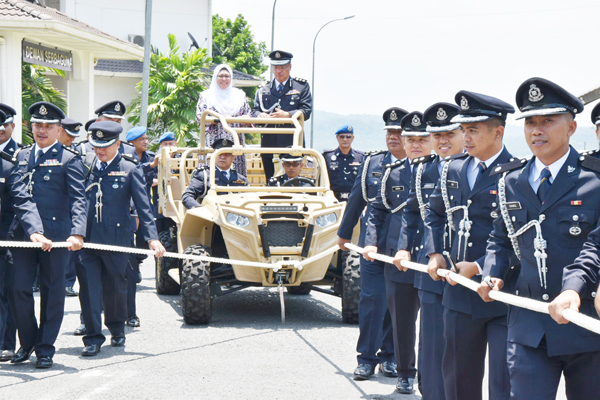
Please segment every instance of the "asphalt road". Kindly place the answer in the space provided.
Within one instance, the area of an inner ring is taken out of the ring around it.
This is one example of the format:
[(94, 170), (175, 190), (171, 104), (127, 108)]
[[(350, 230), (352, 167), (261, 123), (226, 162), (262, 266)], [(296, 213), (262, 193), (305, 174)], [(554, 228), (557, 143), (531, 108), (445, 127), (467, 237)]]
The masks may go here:
[(394, 391), (396, 380), (376, 374), (370, 381), (355, 382), (351, 377), (356, 364), (355, 348), (358, 335), (358, 327), (341, 323), (340, 299), (319, 293), (303, 296), (286, 294), (287, 322), (281, 325), (279, 295), (275, 289), (255, 289), (241, 291), (216, 299), (212, 323), (207, 326), (188, 326), (183, 323), (179, 296), (157, 296), (154, 287), (153, 266), (147, 261), (142, 268), (143, 282), (138, 286), (137, 303), (141, 328), (126, 328), (127, 340), (124, 348), (112, 348), (107, 341), (97, 357), (84, 358), (80, 355), (83, 345), (80, 337), (73, 336), (72, 332), (79, 324), (79, 302), (77, 298), (66, 298), (66, 310), (52, 370), (35, 370), (35, 357), (21, 365), (0, 364), (0, 399), (184, 399), (399, 399), (408, 400), (421, 399), (419, 395), (402, 395)]

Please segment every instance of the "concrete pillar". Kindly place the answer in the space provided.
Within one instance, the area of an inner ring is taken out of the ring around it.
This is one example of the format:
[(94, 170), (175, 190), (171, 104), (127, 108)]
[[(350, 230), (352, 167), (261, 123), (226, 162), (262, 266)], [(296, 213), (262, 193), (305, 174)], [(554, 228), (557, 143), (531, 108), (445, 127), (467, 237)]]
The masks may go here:
[(23, 36), (16, 33), (8, 32), (3, 32), (2, 36), (5, 40), (0, 53), (4, 55), (4, 59), (0, 60), (2, 71), (0, 83), (0, 102), (4, 103), (12, 107), (17, 111), (17, 115), (15, 119), (15, 128), (12, 136), (17, 142), (21, 142), (22, 134), (22, 89), (21, 85), (22, 79), (22, 42)]
[(93, 115), (94, 107), (94, 56), (88, 52), (73, 51), (73, 71), (70, 78), (67, 83), (68, 116), (85, 124)]

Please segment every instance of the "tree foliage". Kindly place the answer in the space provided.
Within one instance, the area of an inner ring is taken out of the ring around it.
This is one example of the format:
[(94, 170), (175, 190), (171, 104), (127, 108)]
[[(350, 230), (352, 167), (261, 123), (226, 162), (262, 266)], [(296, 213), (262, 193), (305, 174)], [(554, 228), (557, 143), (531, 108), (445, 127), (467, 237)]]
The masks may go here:
[(57, 89), (53, 86), (52, 81), (43, 73), (53, 72), (64, 78), (64, 71), (42, 66), (26, 63), (22, 63), (22, 130), (23, 134), (22, 139), (23, 144), (29, 144), (33, 143), (33, 137), (29, 123), (31, 116), (28, 110), (31, 105), (40, 101), (45, 101), (54, 104), (67, 113), (67, 104), (66, 95), (61, 90)]
[[(164, 55), (157, 49), (152, 47), (150, 66), (149, 97), (148, 102), (148, 137), (155, 138), (169, 130), (175, 132), (179, 146), (196, 146), (199, 129), (195, 119), (196, 106), (199, 95), (206, 88), (207, 84), (202, 69), (207, 66), (209, 59), (206, 49), (199, 49), (179, 54), (179, 47), (174, 35), (168, 34), (169, 54)], [(138, 95), (129, 106), (130, 111), (128, 121), (135, 125), (140, 123), (140, 115), (142, 82), (137, 85)]]
[[(262, 62), (267, 54), (267, 48), (265, 42), (255, 42), (250, 26), (240, 13), (233, 22), (229, 19), (225, 20), (216, 13), (211, 20), (213, 25), (212, 32), (213, 47), (213, 60), (214, 64), (228, 63), (232, 69), (255, 76), (259, 76), (269, 68)], [(251, 99), (254, 99), (254, 95), (256, 91), (255, 87), (242, 88)]]

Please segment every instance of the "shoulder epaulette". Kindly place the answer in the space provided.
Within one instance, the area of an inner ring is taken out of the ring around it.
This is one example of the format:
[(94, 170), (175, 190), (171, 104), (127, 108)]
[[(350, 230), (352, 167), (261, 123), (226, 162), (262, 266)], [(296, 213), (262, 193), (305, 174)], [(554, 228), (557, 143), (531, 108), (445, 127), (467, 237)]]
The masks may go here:
[(26, 149), (31, 148), (35, 145), (34, 144), (31, 144), (21, 147), (21, 150), (25, 150)]
[(333, 152), (336, 150), (334, 149), (330, 149), (326, 150), (323, 150), (323, 154)]
[(385, 165), (385, 168), (393, 168), (402, 165), (406, 160), (406, 158), (401, 159), (403, 160), (397, 160), (396, 162), (388, 164)]
[(529, 160), (526, 158), (511, 158), (509, 162), (496, 166), (490, 174), (491, 176), (494, 175), (501, 174), (505, 172), (514, 170), (519, 168), (525, 165), (525, 163)]
[(373, 151), (369, 151), (364, 153), (365, 156), (371, 156), (381, 154), (386, 152), (388, 150), (377, 150)]
[(590, 155), (581, 155), (579, 158), (580, 163), (581, 161), (581, 166), (592, 170), (596, 172), (600, 172), (600, 159)]
[(365, 152), (361, 151), (362, 150), (352, 149), (354, 151), (359, 154), (365, 155)]
[(3, 151), (0, 152), (0, 157), (5, 160), (13, 164), (16, 162), (16, 158), (12, 158), (14, 157)]
[(16, 142), (17, 148), (22, 148), (25, 146), (23, 144)]
[(64, 150), (66, 150), (76, 155), (82, 155), (76, 150), (66, 146), (63, 144), (62, 146)]
[(424, 163), (435, 160), (435, 158), (438, 156), (435, 154), (431, 154), (429, 155), (417, 158), (411, 161), (413, 165), (417, 165), (423, 163)]
[(302, 83), (306, 83), (307, 82), (306, 80), (302, 78), (294, 77), (293, 79), (298, 82)]
[(463, 158), (468, 157), (468, 153), (464, 152), (465, 153), (461, 153), (450, 156), (444, 158), (443, 161), (453, 160), (455, 159), (459, 159)]
[(583, 155), (590, 156), (598, 156), (599, 152), (600, 154), (600, 149), (595, 149), (597, 150), (592, 150), (585, 152), (580, 153)]
[(15, 163), (17, 160), (17, 155), (24, 149), (31, 147), (33, 145), (30, 145), (26, 146), (17, 148), (12, 156), (13, 161), (11, 162)]
[(131, 162), (137, 165), (138, 163), (139, 165), (139, 161), (132, 156), (128, 154), (122, 154), (121, 157), (126, 160)]

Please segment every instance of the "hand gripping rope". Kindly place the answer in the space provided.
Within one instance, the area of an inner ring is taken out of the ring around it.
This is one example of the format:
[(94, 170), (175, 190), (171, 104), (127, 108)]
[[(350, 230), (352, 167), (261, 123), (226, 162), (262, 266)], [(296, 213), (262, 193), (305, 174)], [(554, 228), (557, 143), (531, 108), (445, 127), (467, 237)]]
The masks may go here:
[[(510, 294), (492, 290), (488, 295), (493, 299), (508, 304), (540, 313), (549, 314), (548, 303), (543, 302)], [(569, 321), (579, 326), (598, 334), (600, 334), (600, 321), (570, 309), (565, 309), (562, 316)], [(479, 283), (448, 270), (440, 269), (437, 272), (439, 276), (446, 278), (447, 277), (473, 291), (477, 291)], [(408, 261), (401, 261), (402, 266), (419, 272), (428, 273), (428, 269), (426, 265)], [(371, 252), (369, 256), (380, 261), (388, 263), (393, 263), (393, 257), (386, 256)], [(362, 253), (363, 248), (349, 243), (345, 245), (350, 250)]]

